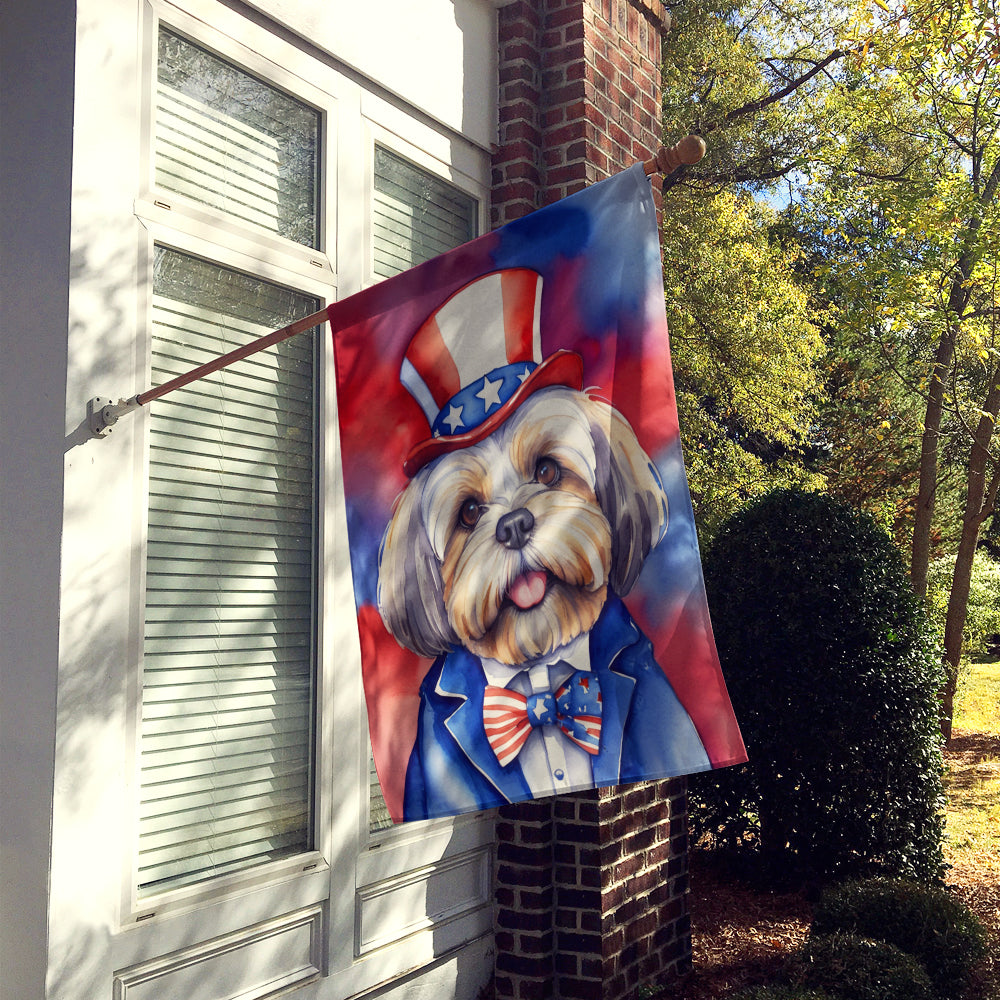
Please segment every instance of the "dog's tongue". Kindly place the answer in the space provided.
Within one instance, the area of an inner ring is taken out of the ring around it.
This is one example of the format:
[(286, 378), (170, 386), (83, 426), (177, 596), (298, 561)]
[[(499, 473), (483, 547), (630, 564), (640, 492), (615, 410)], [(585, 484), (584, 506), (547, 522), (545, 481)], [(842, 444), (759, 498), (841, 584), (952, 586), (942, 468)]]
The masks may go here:
[(532, 571), (523, 574), (516, 579), (511, 586), (509, 593), (512, 600), (519, 608), (526, 610), (540, 603), (545, 595), (547, 579), (545, 571)]

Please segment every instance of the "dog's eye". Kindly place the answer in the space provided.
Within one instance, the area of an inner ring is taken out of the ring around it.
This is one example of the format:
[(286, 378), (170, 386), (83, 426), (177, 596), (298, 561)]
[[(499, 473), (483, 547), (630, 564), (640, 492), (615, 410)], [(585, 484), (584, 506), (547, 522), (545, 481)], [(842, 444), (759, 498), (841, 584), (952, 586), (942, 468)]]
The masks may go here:
[(459, 521), (464, 527), (471, 528), (475, 526), (481, 516), (482, 510), (480, 503), (474, 498), (468, 498), (462, 504), (459, 510)]
[(547, 486), (553, 485), (559, 481), (561, 473), (560, 467), (556, 461), (549, 457), (543, 457), (537, 462), (535, 470), (535, 480), (542, 485)]

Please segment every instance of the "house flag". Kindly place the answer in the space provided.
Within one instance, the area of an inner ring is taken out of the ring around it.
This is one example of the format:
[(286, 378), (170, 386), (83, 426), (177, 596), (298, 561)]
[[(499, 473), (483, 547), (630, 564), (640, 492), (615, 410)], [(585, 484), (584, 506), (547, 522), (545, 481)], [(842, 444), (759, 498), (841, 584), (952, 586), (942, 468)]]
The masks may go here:
[(331, 306), (348, 539), (372, 748), (384, 798), (394, 822), (448, 815), (556, 793), (678, 775), (742, 762), (746, 755), (720, 670), (709, 618), (674, 401), (655, 210), (648, 179), (639, 165)]

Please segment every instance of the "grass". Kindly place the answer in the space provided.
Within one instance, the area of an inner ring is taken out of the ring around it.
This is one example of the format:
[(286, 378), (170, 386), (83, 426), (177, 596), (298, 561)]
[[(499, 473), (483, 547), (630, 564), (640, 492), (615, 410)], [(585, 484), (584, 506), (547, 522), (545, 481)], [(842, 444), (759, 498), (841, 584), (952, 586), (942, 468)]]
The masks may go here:
[(946, 882), (985, 924), (992, 939), (993, 951), (983, 967), (976, 995), (984, 1000), (1000, 1000), (1000, 870), (1000, 661), (974, 663), (961, 675), (956, 701), (953, 732), (945, 753), (948, 768), (946, 782), (947, 799), (945, 856), (950, 866)]
[(948, 840), (946, 846), (949, 862), (956, 866), (969, 861), (986, 862), (1000, 874), (1000, 661), (974, 664), (963, 673), (956, 701), (953, 735), (948, 748), (949, 770), (947, 781), (947, 822)]
[(956, 702), (955, 726), (960, 729), (1000, 736), (1000, 660), (976, 662), (962, 672)]

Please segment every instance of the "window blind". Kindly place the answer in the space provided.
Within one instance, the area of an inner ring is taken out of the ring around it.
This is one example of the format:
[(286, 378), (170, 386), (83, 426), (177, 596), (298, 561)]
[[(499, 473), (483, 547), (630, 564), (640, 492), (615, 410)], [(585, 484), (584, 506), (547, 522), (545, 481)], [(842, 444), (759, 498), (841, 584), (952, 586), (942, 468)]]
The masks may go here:
[(374, 271), (381, 278), (390, 277), (468, 241), (477, 235), (477, 201), (458, 188), (417, 167), (386, 149), (376, 145), (373, 219)]
[(223, 212), (235, 219), (311, 247), (317, 247), (318, 164), (320, 116), (316, 110), (191, 43), (166, 28), (160, 28), (154, 135), (155, 183), (160, 190), (174, 192)]
[[(388, 278), (470, 240), (477, 235), (478, 222), (477, 201), (460, 189), (417, 167), (383, 147), (375, 146), (373, 217), (373, 255), (374, 273), (380, 278)], [(382, 795), (373, 761), (369, 760), (369, 820), (371, 833), (391, 826), (391, 820)]]
[[(149, 500), (140, 751), (139, 895), (242, 869), (311, 848), (314, 681), (315, 476), (315, 334), (312, 330), (165, 396), (150, 408)], [(317, 309), (311, 297), (159, 246), (154, 253), (152, 380), (155, 385)]]

